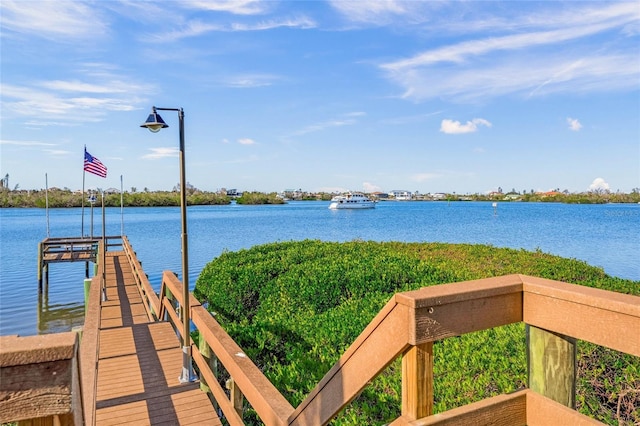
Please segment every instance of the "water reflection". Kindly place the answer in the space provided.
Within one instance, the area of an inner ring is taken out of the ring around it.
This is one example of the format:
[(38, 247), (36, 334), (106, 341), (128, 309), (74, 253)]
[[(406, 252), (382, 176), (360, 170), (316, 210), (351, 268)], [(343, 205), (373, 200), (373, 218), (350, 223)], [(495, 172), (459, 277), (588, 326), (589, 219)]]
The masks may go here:
[(38, 294), (37, 318), (38, 334), (44, 334), (68, 331), (77, 326), (82, 326), (84, 322), (84, 303), (59, 303), (49, 304), (48, 285), (45, 285), (43, 291)]

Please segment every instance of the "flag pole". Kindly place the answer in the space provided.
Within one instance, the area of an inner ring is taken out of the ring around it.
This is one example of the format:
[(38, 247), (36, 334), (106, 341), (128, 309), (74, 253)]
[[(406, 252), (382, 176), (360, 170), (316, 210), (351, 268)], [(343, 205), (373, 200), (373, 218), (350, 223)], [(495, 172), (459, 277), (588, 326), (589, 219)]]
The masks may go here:
[(82, 208), (81, 211), (82, 216), (81, 223), (81, 238), (84, 238), (84, 207), (85, 185), (85, 174), (86, 174), (85, 170), (84, 163), (86, 156), (86, 145), (84, 145), (83, 166), (82, 192), (81, 204)]
[(46, 212), (47, 232), (47, 238), (51, 237), (50, 236), (49, 214), (48, 190), (48, 177), (46, 172), (45, 175), (45, 192)]
[(121, 195), (120, 199), (121, 203), (121, 236), (124, 236), (124, 231), (123, 212), (123, 175), (120, 176), (121, 184)]

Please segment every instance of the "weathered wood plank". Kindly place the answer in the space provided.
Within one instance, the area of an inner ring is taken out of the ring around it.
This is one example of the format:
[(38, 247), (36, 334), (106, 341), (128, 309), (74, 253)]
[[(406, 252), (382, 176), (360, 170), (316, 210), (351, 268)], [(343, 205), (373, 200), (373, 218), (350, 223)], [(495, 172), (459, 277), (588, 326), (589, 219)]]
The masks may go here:
[(527, 420), (527, 425), (532, 426), (562, 425), (583, 426), (603, 425), (604, 424), (581, 414), (574, 410), (532, 391), (526, 393)]
[(234, 408), (233, 404), (228, 397), (222, 387), (218, 382), (216, 377), (208, 367), (205, 357), (196, 350), (192, 350), (193, 356), (200, 369), (201, 373), (205, 380), (214, 398), (221, 409), (228, 423), (232, 426), (238, 426), (245, 425), (241, 417)]
[(179, 377), (182, 366), (182, 353), (179, 341), (171, 325), (165, 322), (150, 322), (134, 273), (139, 271), (129, 265), (126, 252), (110, 252), (107, 257), (106, 286), (108, 299), (100, 310), (99, 349), (95, 395), (96, 413), (96, 424), (210, 424), (219, 425), (220, 421), (206, 394), (198, 389), (199, 383), (180, 384)]
[(402, 403), (401, 410), (402, 416), (412, 419), (417, 419), (431, 415), (433, 411), (433, 343), (430, 342), (411, 347), (402, 357)]
[(0, 337), (0, 423), (69, 414), (71, 422), (82, 423), (82, 408), (78, 397), (79, 375), (76, 358), (77, 357), (78, 343), (76, 333), (70, 332), (46, 335), (22, 337), (14, 336)]
[[(475, 426), (524, 426), (532, 423), (527, 423), (527, 401), (526, 397), (529, 391), (525, 390), (506, 395), (500, 395), (460, 407), (449, 410), (448, 411), (405, 423), (414, 426), (452, 426), (456, 425)], [(546, 425), (552, 425), (569, 424), (571, 423), (551, 422)], [(402, 424), (393, 422), (392, 425)]]
[[(86, 310), (82, 342), (80, 346), (80, 358), (81, 380), (83, 410), (86, 424), (93, 424), (95, 420), (95, 408), (96, 386), (97, 368), (99, 337), (99, 328), (101, 317), (101, 273), (93, 277), (89, 295), (89, 304)], [(100, 272), (100, 265), (97, 270)]]
[(427, 287), (419, 290), (396, 294), (395, 298), (397, 302), (410, 308), (410, 318), (408, 326), (410, 327), (409, 344), (414, 345), (508, 324), (522, 321), (522, 284), (519, 275), (508, 276)]
[(527, 336), (528, 374), (529, 388), (534, 391), (568, 407), (575, 409), (576, 377), (576, 342), (574, 338), (569, 337), (527, 325), (526, 332)]
[(440, 304), (429, 307), (423, 307), (412, 311), (410, 343), (417, 344), (433, 341), (477, 331), (522, 321), (522, 293), (510, 293), (461, 301), (449, 304)]
[(324, 377), (316, 387), (296, 409), (289, 419), (289, 423), (293, 425), (325, 425), (344, 407), (355, 398), (371, 379), (375, 377), (409, 346), (408, 326), (409, 310), (407, 306), (399, 304), (392, 298), (335, 365)]
[(206, 309), (200, 305), (192, 310), (192, 320), (220, 361), (234, 379), (246, 398), (266, 425), (283, 425), (287, 423), (287, 419), (293, 411), (293, 407), (287, 401), (267, 379), (251, 360), (246, 356), (242, 350), (220, 326)]
[(531, 277), (525, 277), (524, 293), (523, 320), (528, 324), (569, 336), (640, 357), (640, 338), (630, 338), (630, 330), (640, 330), (640, 297), (628, 295), (580, 286), (539, 279)]

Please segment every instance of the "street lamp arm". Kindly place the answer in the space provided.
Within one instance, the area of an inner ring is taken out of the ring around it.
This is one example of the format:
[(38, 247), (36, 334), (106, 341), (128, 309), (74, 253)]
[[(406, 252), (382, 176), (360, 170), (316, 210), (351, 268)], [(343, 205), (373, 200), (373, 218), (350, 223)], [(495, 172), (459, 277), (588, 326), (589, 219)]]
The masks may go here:
[(163, 111), (177, 111), (179, 112), (184, 110), (181, 108), (169, 108), (155, 107), (154, 105), (153, 109)]

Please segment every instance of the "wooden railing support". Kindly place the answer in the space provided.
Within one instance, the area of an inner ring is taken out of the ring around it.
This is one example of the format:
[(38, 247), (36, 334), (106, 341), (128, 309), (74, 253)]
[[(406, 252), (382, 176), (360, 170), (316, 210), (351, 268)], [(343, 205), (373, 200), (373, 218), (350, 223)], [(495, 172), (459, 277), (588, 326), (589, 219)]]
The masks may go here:
[(528, 365), (528, 372), (529, 388), (538, 393), (570, 408), (575, 409), (576, 377), (576, 339), (529, 325), (526, 326)]
[(402, 416), (412, 420), (416, 420), (431, 415), (433, 411), (433, 342), (428, 342), (413, 346), (402, 355), (402, 406), (401, 410)]
[(242, 392), (237, 385), (232, 377), (226, 381), (226, 387), (230, 392), (230, 400), (236, 412), (242, 420), (243, 417), (243, 412), (244, 396)]
[[(206, 341), (206, 339), (201, 331), (199, 331), (198, 345), (198, 349), (200, 353), (206, 362), (214, 377), (217, 378), (218, 376), (218, 362), (217, 358)], [(214, 408), (218, 408), (214, 398), (213, 397), (211, 389), (205, 378), (202, 372), (199, 376), (201, 390), (209, 394), (210, 398), (214, 404)]]
[(42, 293), (42, 286), (43, 264), (43, 244), (41, 241), (38, 246), (38, 271), (37, 276), (39, 289), (39, 293)]

